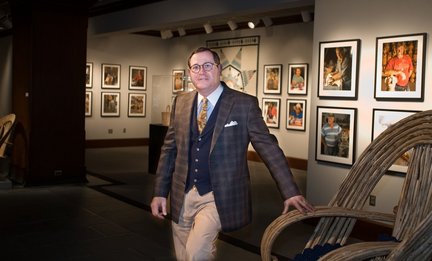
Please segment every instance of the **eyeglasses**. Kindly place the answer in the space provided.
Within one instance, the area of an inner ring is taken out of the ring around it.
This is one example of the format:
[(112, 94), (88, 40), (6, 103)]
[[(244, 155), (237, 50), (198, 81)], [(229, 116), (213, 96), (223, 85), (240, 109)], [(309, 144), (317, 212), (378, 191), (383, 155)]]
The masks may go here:
[(197, 64), (190, 66), (190, 70), (194, 73), (199, 73), (201, 68), (206, 72), (211, 71), (216, 64), (216, 66), (219, 65), (214, 63), (208, 62), (205, 63), (201, 65)]

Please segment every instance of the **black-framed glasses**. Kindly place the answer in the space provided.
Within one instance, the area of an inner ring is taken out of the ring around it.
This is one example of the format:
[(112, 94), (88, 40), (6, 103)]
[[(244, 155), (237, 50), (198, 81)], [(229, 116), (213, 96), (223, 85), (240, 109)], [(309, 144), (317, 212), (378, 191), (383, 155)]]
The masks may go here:
[(208, 62), (205, 63), (201, 65), (197, 64), (190, 66), (190, 70), (194, 73), (199, 73), (199, 72), (201, 68), (205, 71), (207, 72), (212, 70), (214, 66), (215, 66), (219, 65), (214, 63)]

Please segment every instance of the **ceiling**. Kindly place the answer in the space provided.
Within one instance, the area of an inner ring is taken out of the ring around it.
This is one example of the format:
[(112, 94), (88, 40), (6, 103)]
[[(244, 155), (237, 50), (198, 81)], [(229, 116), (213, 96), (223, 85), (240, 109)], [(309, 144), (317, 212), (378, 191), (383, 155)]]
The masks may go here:
[[(271, 26), (298, 23), (314, 21), (314, 5), (305, 6), (274, 11), (260, 12), (256, 12), (246, 15), (237, 15), (227, 14), (226, 17), (222, 16), (216, 18), (212, 18), (209, 22), (212, 26), (213, 32), (222, 32), (231, 30), (227, 23), (228, 20), (231, 20), (237, 24), (237, 30), (245, 29), (249, 28), (247, 23), (253, 19), (266, 17), (271, 19)], [(94, 17), (115, 12), (165, 1), (167, 0), (87, 0), (89, 7), (88, 13), (90, 17)], [(190, 35), (207, 34), (203, 26), (203, 21), (195, 20), (191, 20), (187, 23), (163, 25), (156, 25), (151, 28), (147, 28), (144, 30), (138, 30), (130, 32), (135, 34), (151, 36), (157, 37), (161, 37), (161, 30), (169, 30), (173, 34), (167, 38), (176, 37), (180, 37), (177, 27), (182, 27), (186, 35)], [(11, 33), (13, 27), (10, 6), (9, 2), (15, 0), (0, 0), (0, 35), (6, 33)], [(256, 27), (261, 27), (266, 26), (261, 18)]]

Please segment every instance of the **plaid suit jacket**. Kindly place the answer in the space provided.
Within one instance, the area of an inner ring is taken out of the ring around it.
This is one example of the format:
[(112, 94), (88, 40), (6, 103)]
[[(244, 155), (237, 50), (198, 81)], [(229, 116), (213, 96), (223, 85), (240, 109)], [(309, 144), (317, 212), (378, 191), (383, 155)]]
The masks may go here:
[[(238, 229), (250, 223), (251, 219), (251, 212), (250, 179), (247, 161), (247, 153), (250, 142), (267, 167), (276, 182), (283, 199), (300, 194), (293, 177), (283, 152), (279, 147), (276, 141), (271, 135), (262, 117), (262, 113), (256, 97), (231, 89), (223, 83), (224, 92), (219, 100), (220, 106), (212, 139), (209, 159), (211, 183), (222, 227), (222, 231), (226, 232)], [(190, 145), (191, 116), (197, 91), (193, 91), (176, 97), (171, 114), (171, 121), (161, 150), (161, 154), (156, 175), (156, 180), (154, 190), (154, 196), (170, 197), (170, 205), (172, 220), (178, 222), (181, 208), (184, 201), (186, 181), (188, 173), (188, 160)]]

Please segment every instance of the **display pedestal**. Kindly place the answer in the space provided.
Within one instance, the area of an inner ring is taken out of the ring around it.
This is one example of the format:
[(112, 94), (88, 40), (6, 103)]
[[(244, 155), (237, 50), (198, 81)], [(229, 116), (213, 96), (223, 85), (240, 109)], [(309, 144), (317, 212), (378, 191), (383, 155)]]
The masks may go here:
[(150, 134), (149, 143), (148, 164), (148, 172), (154, 174), (155, 174), (157, 169), (159, 158), (160, 158), (161, 148), (163, 144), (166, 133), (169, 127), (161, 124), (150, 124)]

